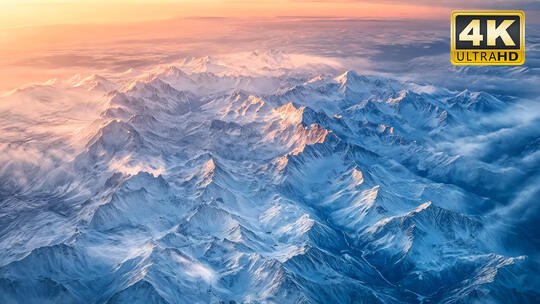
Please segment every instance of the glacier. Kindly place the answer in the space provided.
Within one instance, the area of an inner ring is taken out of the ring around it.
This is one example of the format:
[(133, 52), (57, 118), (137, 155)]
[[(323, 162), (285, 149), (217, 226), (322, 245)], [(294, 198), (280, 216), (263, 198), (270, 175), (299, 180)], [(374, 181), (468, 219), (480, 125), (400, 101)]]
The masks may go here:
[[(334, 62), (318, 57), (272, 51), (225, 57), (188, 58), (173, 65), (159, 65), (141, 74), (94, 75), (25, 86), (0, 97), (0, 299), (0, 303), (537, 303), (539, 296), (538, 229), (529, 223), (538, 217), (540, 113), (534, 101), (470, 90), (457, 91), (380, 75), (343, 71)], [(528, 210), (529, 216), (520, 221), (519, 208)]]

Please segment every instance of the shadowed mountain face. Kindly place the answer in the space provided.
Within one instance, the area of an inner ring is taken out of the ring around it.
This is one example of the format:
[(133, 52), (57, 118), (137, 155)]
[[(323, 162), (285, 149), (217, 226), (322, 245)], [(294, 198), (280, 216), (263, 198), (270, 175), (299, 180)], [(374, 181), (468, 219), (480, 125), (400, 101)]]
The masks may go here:
[[(30, 86), (15, 91), (0, 99), (0, 150), (0, 303), (465, 303), (535, 303), (539, 297), (538, 228), (540, 114), (536, 103), (525, 100), (495, 96), (483, 92), (457, 91), (350, 71), (342, 73), (331, 63), (315, 57), (297, 57), (275, 51), (250, 53), (246, 58), (191, 58), (174, 67), (159, 67), (147, 75), (126, 75), (113, 79), (96, 76)], [(290, 66), (304, 58), (305, 65)], [(257, 72), (245, 68), (256, 66)]]

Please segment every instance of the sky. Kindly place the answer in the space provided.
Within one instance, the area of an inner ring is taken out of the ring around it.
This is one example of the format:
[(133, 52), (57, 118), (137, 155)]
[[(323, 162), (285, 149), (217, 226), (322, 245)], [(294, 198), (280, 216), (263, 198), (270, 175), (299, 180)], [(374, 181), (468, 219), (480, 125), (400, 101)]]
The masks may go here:
[(539, 1), (526, 0), (508, 1), (497, 0), (441, 1), (369, 0), (365, 1), (347, 0), (190, 0), (112, 0), (108, 1), (102, 0), (0, 0), (0, 28), (5, 27), (58, 24), (102, 23), (115, 23), (162, 19), (175, 17), (198, 16), (242, 17), (305, 16), (327, 16), (381, 18), (412, 18), (423, 19), (446, 18), (451, 10), (477, 8), (482, 9), (540, 9)]
[(133, 1), (121, 0), (102, 1), (80, 0), (0, 0), (0, 4), (3, 8), (0, 12), (0, 27), (26, 26), (33, 25), (61, 24), (100, 23), (115, 23), (162, 19), (177, 17), (195, 16), (246, 17), (299, 16), (337, 16), (381, 18), (433, 18), (434, 14), (439, 17), (449, 11), (443, 7), (430, 7), (426, 5), (411, 5), (406, 1), (394, 3), (390, 2), (336, 1), (264, 0), (260, 1), (238, 0), (189, 0), (161, 1), (137, 0)]

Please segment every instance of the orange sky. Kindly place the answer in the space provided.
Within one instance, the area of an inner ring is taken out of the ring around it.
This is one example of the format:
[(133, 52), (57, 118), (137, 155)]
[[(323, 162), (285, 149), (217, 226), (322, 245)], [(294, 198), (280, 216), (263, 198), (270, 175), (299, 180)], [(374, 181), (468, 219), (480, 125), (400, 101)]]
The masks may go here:
[(162, 19), (184, 16), (232, 16), (236, 17), (271, 16), (328, 16), (351, 17), (389, 18), (426, 18), (433, 19), (446, 16), (450, 13), (448, 8), (389, 3), (380, 4), (372, 1), (363, 1), (286, 0), (172, 0), (166, 1), (134, 0), (0, 0), (0, 27), (13, 27), (33, 25), (96, 23), (115, 23)]
[[(204, 40), (220, 41), (221, 37), (235, 37), (244, 33), (258, 32), (259, 28), (245, 30), (262, 24), (250, 25), (254, 22), (283, 23), (283, 18), (256, 18), (282, 16), (315, 17), (353, 17), (375, 19), (407, 19), (412, 22), (416, 19), (436, 19), (448, 22), (452, 9), (488, 8), (488, 2), (501, 0), (437, 0), (417, 0), (415, 5), (406, 0), (333, 0), (0, 0), (0, 92), (12, 89), (25, 83), (72, 75), (76, 72), (94, 72), (87, 70), (97, 58), (116, 55), (123, 60), (132, 60), (134, 56), (143, 56), (148, 46), (141, 47), (127, 42), (147, 40), (166, 41), (153, 47), (166, 47), (170, 41), (181, 43), (173, 48), (181, 48), (186, 53), (193, 48), (202, 48)], [(203, 46), (208, 54), (208, 47), (214, 47), (216, 52), (229, 50), (230, 46), (222, 49), (219, 44), (213, 45), (207, 43)], [(227, 25), (222, 19), (197, 18), (178, 18), (174, 17), (246, 17), (228, 19)], [(271, 31), (268, 41), (275, 41)], [(535, 19), (530, 11), (528, 15), (531, 21)], [(176, 53), (163, 51), (164, 55)], [(123, 52), (123, 57), (113, 52)]]

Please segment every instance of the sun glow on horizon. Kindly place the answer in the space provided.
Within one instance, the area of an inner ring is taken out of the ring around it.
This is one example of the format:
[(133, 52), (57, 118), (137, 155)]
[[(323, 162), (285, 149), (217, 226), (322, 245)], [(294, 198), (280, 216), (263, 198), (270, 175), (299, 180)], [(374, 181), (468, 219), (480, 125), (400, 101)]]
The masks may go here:
[[(162, 62), (184, 56), (196, 54), (210, 55), (219, 53), (252, 50), (254, 46), (281, 48), (289, 51), (318, 52), (329, 47), (326, 41), (334, 37), (343, 37), (342, 43), (359, 43), (360, 32), (372, 32), (367, 37), (377, 38), (380, 33), (396, 31), (395, 27), (380, 27), (390, 21), (398, 20), (409, 25), (416, 24), (415, 31), (430, 30), (434, 20), (447, 22), (453, 8), (446, 7), (449, 1), (442, 1), (436, 5), (426, 0), (414, 4), (403, 0), (288, 0), (90, 0), (0, 0), (0, 95), (27, 83), (46, 81), (53, 78), (68, 78), (78, 73), (102, 73), (111, 70), (124, 71), (131, 67), (139, 68), (154, 62)], [(365, 19), (376, 22), (384, 20), (376, 25), (356, 24)], [(365, 58), (356, 58), (355, 62), (363, 66)], [(470, 0), (474, 3), (489, 0)]]
[(139, 0), (135, 1), (119, 0), (106, 1), (74, 0), (0, 0), (0, 28), (30, 26), (37, 26), (59, 24), (84, 24), (123, 23), (165, 19), (177, 17), (265, 17), (288, 16), (322, 16), (376, 18), (403, 18), (432, 19), (448, 15), (449, 8), (401, 3), (378, 3), (371, 1), (329, 1), (265, 0), (261, 1), (201, 0), (187, 0), (159, 1)]

